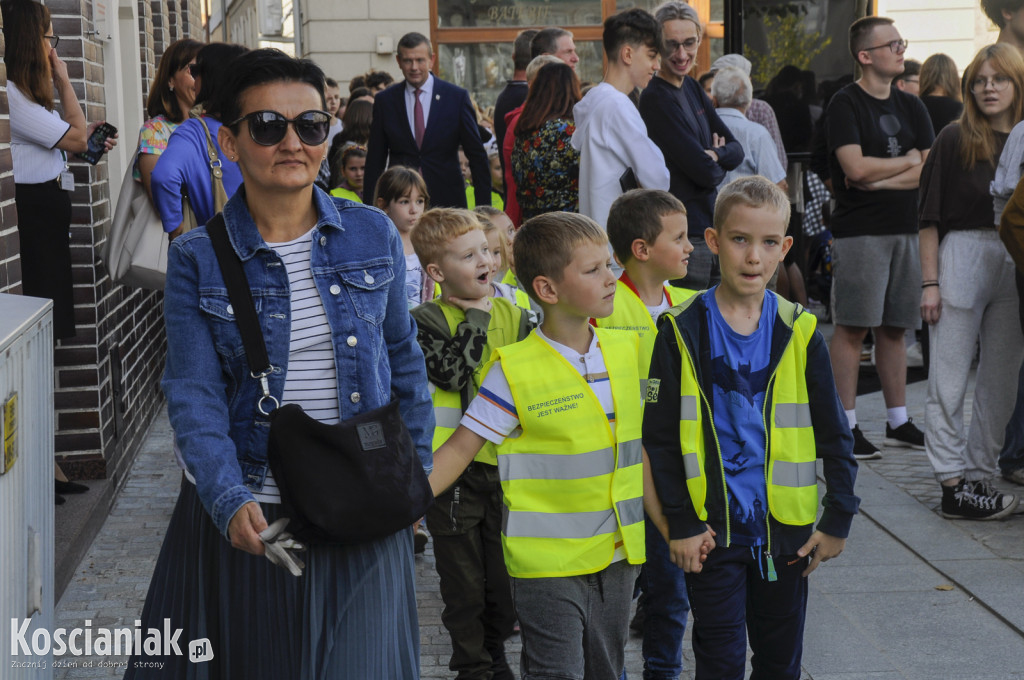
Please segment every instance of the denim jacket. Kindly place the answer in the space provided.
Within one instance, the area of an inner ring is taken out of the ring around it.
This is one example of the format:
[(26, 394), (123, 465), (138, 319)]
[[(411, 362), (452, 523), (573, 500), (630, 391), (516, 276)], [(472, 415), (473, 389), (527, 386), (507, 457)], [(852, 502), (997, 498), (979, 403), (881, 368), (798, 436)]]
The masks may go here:
[[(269, 420), (256, 406), (262, 394), (258, 380), (251, 378), (234, 312), (205, 226), (176, 239), (170, 246), (164, 305), (169, 352), (163, 382), (171, 423), (187, 469), (194, 478), (201, 501), (224, 536), (232, 516), (263, 487), (268, 468), (267, 455)], [(319, 218), (312, 234), (311, 268), (332, 333), (342, 420), (387, 404), (393, 390), (400, 401), (400, 410), (427, 473), (432, 467), (431, 440), (434, 424), (423, 359), (405, 297), (405, 261), (398, 232), (382, 211), (346, 200), (332, 198), (315, 187), (313, 197)], [(232, 246), (243, 262), (273, 371), (269, 379), (270, 394), (281, 400), (288, 361), (291, 322), (289, 279), (281, 258), (263, 241), (248, 210), (243, 186), (228, 203), (223, 212)]]

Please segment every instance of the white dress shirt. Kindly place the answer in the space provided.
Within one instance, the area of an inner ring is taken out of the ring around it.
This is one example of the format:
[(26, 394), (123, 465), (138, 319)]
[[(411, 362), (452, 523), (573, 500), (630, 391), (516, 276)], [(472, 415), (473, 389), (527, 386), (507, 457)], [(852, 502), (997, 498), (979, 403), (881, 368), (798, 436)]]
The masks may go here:
[[(420, 100), (423, 112), (424, 129), (429, 118), (429, 112), (433, 94), (434, 77), (430, 73), (427, 80), (421, 87)], [(405, 100), (408, 120), (414, 139), (416, 135), (414, 113), (414, 109), (416, 96), (414, 87), (407, 83), (405, 90)]]

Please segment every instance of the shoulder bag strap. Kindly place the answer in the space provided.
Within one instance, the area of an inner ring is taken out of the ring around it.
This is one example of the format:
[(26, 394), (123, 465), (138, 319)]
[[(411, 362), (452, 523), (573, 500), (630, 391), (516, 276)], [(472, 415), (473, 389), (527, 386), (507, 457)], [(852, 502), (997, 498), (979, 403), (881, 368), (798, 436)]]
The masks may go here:
[(198, 119), (203, 128), (205, 133), (211, 173), (212, 191), (215, 212), (220, 212), (223, 208), (227, 201), (227, 196), (223, 184), (223, 177), (222, 164), (218, 157), (216, 147), (213, 142), (211, 133), (204, 119), (200, 116)]
[(267, 416), (270, 412), (264, 409), (264, 400), (269, 400), (276, 409), (277, 401), (269, 392), (268, 377), (274, 368), (270, 363), (263, 335), (252, 299), (251, 290), (240, 259), (232, 248), (222, 214), (218, 213), (207, 224), (208, 233), (227, 289), (229, 300), (234, 311), (252, 377), (260, 381), (263, 393), (258, 405), (260, 412)]

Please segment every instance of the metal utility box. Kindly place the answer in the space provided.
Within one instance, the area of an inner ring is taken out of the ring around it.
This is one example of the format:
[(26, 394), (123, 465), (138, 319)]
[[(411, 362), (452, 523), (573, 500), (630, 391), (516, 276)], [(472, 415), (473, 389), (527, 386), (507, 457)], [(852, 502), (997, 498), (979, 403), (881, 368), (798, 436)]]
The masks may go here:
[[(0, 680), (48, 679), (53, 677), (53, 658), (49, 643), (54, 624), (54, 402), (52, 301), (16, 295), (0, 294), (0, 483)], [(29, 654), (13, 653), (12, 625), (20, 633), (27, 622), (24, 638), (29, 642)], [(40, 644), (46, 643), (46, 653), (37, 654), (31, 651), (34, 631), (47, 631), (36, 636)]]

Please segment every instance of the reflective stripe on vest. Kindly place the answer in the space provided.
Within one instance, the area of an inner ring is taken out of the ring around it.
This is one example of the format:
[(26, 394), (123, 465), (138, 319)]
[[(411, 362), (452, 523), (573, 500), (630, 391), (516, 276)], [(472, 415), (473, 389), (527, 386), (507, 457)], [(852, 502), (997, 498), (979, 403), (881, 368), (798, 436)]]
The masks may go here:
[(638, 342), (634, 334), (596, 329), (609, 377), (616, 416), (613, 431), (604, 408), (579, 372), (534, 332), (521, 342), (496, 349), (519, 416), (522, 433), (517, 439), (508, 438), (496, 449), (505, 505), (502, 539), (509, 575), (521, 578), (565, 576), (595, 573), (609, 565), (619, 539), (630, 563), (644, 562), (642, 451), (640, 440), (642, 413), (636, 362)]
[(620, 469), (642, 463), (642, 448), (639, 439), (620, 443), (618, 461), (616, 465), (615, 449), (610, 447), (595, 451), (578, 454), (558, 455), (530, 453), (520, 453), (499, 456), (498, 465), (501, 478), (509, 480), (528, 479), (577, 479), (611, 474), (616, 468)]
[[(801, 526), (813, 523), (816, 518), (818, 499), (815, 461), (816, 455), (805, 374), (807, 346), (813, 336), (817, 319), (808, 313), (802, 313), (791, 323), (797, 309), (794, 304), (779, 298), (776, 323), (786, 323), (792, 328), (793, 334), (768, 384), (765, 405), (771, 404), (771, 414), (764, 417), (769, 442), (766, 473), (768, 505), (771, 516), (781, 523)], [(705, 455), (721, 455), (717, 442), (706, 442), (703, 418), (710, 415), (710, 406), (701, 395), (692, 358), (678, 326), (677, 317), (688, 305), (668, 311), (681, 356), (680, 439), (687, 486), (699, 518), (707, 520), (707, 485)], [(714, 421), (711, 415), (710, 430), (714, 434)]]

